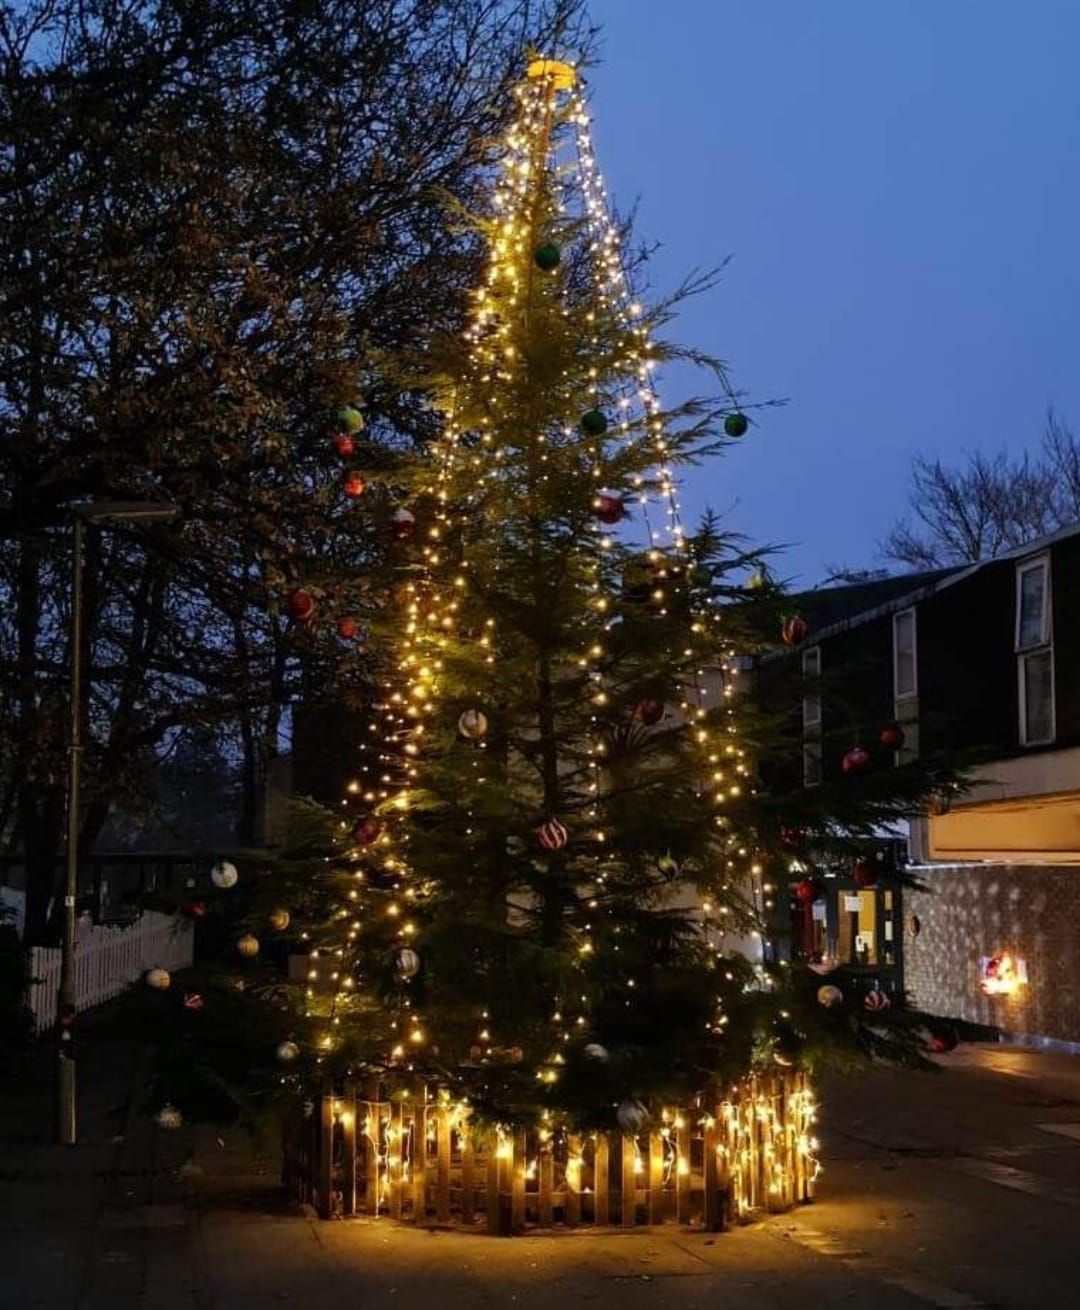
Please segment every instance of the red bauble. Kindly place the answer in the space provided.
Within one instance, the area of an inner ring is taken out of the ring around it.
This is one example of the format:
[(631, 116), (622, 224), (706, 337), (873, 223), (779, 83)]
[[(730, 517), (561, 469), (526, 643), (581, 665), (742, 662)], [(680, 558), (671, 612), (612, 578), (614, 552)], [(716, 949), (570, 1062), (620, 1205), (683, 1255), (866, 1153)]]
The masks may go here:
[(302, 622), (310, 620), (314, 613), (315, 605), (314, 599), (311, 594), (302, 588), (297, 588), (289, 594), (287, 601), (289, 611), (293, 618)]
[(880, 990), (875, 988), (866, 994), (864, 1001), (864, 1008), (871, 1013), (880, 1013), (889, 1009), (892, 1003), (890, 997)]
[(868, 859), (859, 858), (854, 861), (852, 868), (852, 876), (855, 883), (859, 888), (867, 888), (876, 885), (877, 879), (876, 872), (872, 863)]
[(181, 906), (182, 912), (188, 919), (197, 920), (205, 916), (206, 912), (206, 905), (202, 902), (196, 901), (194, 902), (186, 902)]
[(881, 728), (878, 735), (879, 743), (884, 747), (891, 750), (900, 750), (905, 744), (905, 734), (903, 728), (897, 723), (892, 723)]
[(556, 819), (551, 819), (538, 828), (536, 834), (538, 843), (543, 849), (551, 851), (560, 849), (566, 845), (568, 838), (567, 828)]
[(354, 839), (364, 845), (371, 845), (381, 836), (383, 829), (383, 823), (379, 818), (373, 815), (368, 815), (358, 821), (354, 826), (352, 832)]
[(637, 702), (634, 712), (635, 717), (648, 726), (656, 725), (664, 716), (664, 706), (661, 702), (650, 699), (642, 699)]
[(934, 1053), (947, 1053), (955, 1049), (958, 1044), (958, 1038), (954, 1029), (945, 1029), (931, 1035), (929, 1039), (930, 1050)]
[(404, 508), (398, 508), (391, 517), (391, 531), (393, 536), (400, 540), (406, 540), (412, 537), (415, 527), (415, 517), (412, 512)]
[(357, 620), (349, 616), (339, 619), (337, 626), (338, 635), (345, 640), (350, 640), (356, 637), (359, 627)]
[(352, 436), (347, 433), (339, 433), (333, 437), (333, 447), (336, 454), (342, 458), (349, 458), (355, 453), (355, 442)]
[(844, 774), (851, 774), (861, 772), (869, 766), (871, 758), (868, 752), (860, 746), (855, 746), (844, 755), (841, 762), (841, 767)]
[(203, 997), (198, 992), (189, 991), (184, 994), (183, 1002), (184, 1008), (190, 1011), (198, 1011), (203, 1009), (204, 1003)]
[(802, 905), (808, 905), (814, 901), (816, 894), (816, 889), (813, 880), (809, 878), (803, 878), (796, 883), (794, 888), (796, 900)]
[(795, 615), (784, 620), (781, 626), (781, 638), (784, 644), (790, 647), (798, 645), (806, 638), (808, 629), (805, 621), (801, 616)]
[(346, 496), (350, 498), (357, 498), (364, 494), (366, 487), (366, 483), (361, 475), (354, 473), (347, 475), (343, 482), (343, 489)]
[(620, 521), (624, 514), (623, 503), (619, 497), (610, 493), (600, 493), (593, 502), (593, 511), (598, 520), (604, 524), (611, 525)]

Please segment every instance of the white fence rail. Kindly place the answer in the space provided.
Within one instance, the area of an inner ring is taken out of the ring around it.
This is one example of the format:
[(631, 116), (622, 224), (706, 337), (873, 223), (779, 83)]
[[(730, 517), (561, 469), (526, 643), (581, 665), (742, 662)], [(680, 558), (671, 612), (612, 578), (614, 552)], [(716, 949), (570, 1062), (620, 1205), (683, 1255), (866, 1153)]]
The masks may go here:
[[(159, 967), (172, 971), (189, 967), (193, 960), (193, 924), (171, 915), (147, 910), (134, 924), (127, 926), (78, 924), (75, 955), (76, 1008), (80, 1013), (113, 998), (149, 969)], [(56, 948), (33, 947), (30, 952), (28, 1002), (39, 1034), (54, 1026), (60, 979), (60, 951)]]

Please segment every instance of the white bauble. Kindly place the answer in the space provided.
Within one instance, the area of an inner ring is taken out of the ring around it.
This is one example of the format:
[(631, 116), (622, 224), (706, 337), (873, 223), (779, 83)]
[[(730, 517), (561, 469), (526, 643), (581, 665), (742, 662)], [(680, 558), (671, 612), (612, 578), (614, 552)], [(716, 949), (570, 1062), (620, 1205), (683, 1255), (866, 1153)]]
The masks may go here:
[(145, 981), (148, 986), (157, 990), (163, 990), (168, 989), (171, 983), (171, 977), (168, 971), (160, 968), (154, 968), (147, 971), (145, 975)]
[(458, 729), (462, 736), (469, 739), (482, 739), (488, 732), (488, 721), (485, 715), (478, 709), (470, 709), (463, 712), (458, 719)]
[(290, 1040), (282, 1041), (277, 1047), (276, 1052), (277, 1059), (283, 1063), (292, 1063), (299, 1057), (300, 1049), (296, 1043)]
[(818, 989), (816, 994), (818, 1002), (828, 1009), (840, 1004), (843, 1000), (843, 994), (840, 988), (832, 984), (825, 984)]
[(619, 1105), (616, 1112), (616, 1118), (624, 1133), (635, 1135), (640, 1132), (648, 1124), (650, 1117), (648, 1110), (641, 1102), (635, 1099), (628, 1099)]
[(398, 951), (395, 960), (395, 970), (400, 978), (407, 981), (415, 977), (419, 971), (421, 963), (419, 954), (413, 949), (409, 947), (404, 947)]
[(602, 1045), (598, 1043), (589, 1043), (583, 1047), (583, 1054), (590, 1059), (600, 1062), (606, 1062), (610, 1059), (608, 1050)]
[(236, 948), (239, 954), (246, 958), (252, 958), (258, 954), (260, 947), (258, 939), (253, 934), (245, 934), (238, 939), (236, 943)]
[(157, 1124), (163, 1129), (172, 1130), (180, 1129), (183, 1123), (183, 1117), (181, 1111), (170, 1104), (166, 1104), (159, 1111), (156, 1117)]
[(237, 884), (239, 877), (238, 871), (235, 865), (228, 861), (222, 860), (213, 865), (210, 874), (211, 880), (215, 887), (222, 889), (230, 889)]

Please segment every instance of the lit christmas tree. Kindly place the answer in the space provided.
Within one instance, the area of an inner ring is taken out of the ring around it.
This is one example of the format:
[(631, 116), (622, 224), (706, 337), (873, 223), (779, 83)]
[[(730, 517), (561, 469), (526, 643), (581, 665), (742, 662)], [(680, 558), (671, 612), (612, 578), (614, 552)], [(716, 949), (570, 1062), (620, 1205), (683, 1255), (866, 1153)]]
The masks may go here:
[[(234, 1067), (215, 1087), (241, 1080), (247, 1105), (280, 1099), (281, 1084), (303, 1095), (313, 1079), (376, 1079), (387, 1099), (428, 1088), (479, 1125), (632, 1132), (763, 1071), (792, 1070), (822, 1057), (923, 1059), (928, 1021), (861, 980), (830, 978), (768, 949), (770, 926), (805, 880), (788, 825), (810, 830), (836, 854), (908, 809), (933, 783), (909, 771), (786, 799), (765, 794), (759, 769), (777, 734), (739, 685), (746, 658), (774, 642), (777, 592), (756, 573), (759, 563), (708, 520), (687, 533), (678, 510), (676, 470), (747, 434), (749, 418), (718, 364), (721, 398), (665, 408), (655, 382), (660, 367), (683, 353), (658, 339), (669, 308), (649, 312), (635, 299), (594, 157), (587, 106), (572, 66), (536, 59), (518, 89), (489, 214), (480, 224), (489, 259), (463, 338), (433, 344), (419, 381), (444, 421), (436, 443), (412, 462), (354, 474), (390, 541), (382, 606), (372, 607), (368, 645), (383, 672), (343, 817), (308, 806), (298, 810), (291, 853), (270, 875), (223, 890), (218, 936), (231, 966), (214, 1006), (199, 1007), (163, 1071), (159, 1096), (189, 1109), (209, 1048), (200, 1030), (210, 1009), (239, 1016), (254, 1002), (263, 1018), (212, 1051)], [(292, 949), (304, 976), (284, 983), (279, 964)], [(350, 408), (343, 418), (350, 454), (361, 416)]]

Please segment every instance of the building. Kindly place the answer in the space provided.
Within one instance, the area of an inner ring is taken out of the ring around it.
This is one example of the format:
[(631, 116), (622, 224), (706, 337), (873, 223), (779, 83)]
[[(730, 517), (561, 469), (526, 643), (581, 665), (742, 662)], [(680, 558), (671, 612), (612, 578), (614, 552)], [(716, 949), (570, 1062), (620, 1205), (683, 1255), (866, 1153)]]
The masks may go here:
[[(827, 785), (842, 775), (844, 758), (855, 746), (869, 752), (872, 770), (947, 759), (963, 765), (970, 785), (958, 794), (943, 790), (932, 813), (910, 824), (909, 867), (924, 889), (904, 891), (901, 922), (883, 906), (885, 891), (853, 920), (882, 954), (888, 929), (905, 986), (921, 1009), (995, 1024), (1017, 1039), (1080, 1044), (1080, 907), (1072, 900), (1080, 881), (1080, 525), (1073, 526), (989, 562), (805, 594), (797, 599), (808, 631), (783, 663), (801, 674), (795, 693), (804, 787)], [(835, 915), (830, 905), (814, 913)]]

